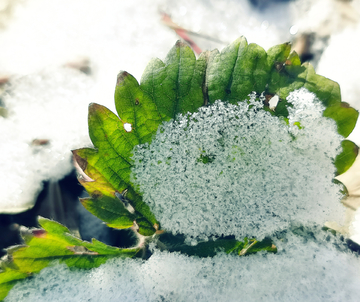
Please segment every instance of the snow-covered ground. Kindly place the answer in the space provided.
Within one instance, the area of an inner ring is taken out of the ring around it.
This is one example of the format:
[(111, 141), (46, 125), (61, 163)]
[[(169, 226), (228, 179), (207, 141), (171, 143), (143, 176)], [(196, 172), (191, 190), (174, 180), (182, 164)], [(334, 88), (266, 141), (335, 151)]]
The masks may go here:
[(313, 240), (313, 235), (302, 237), (289, 236), (277, 241), (278, 254), (267, 254), (261, 253), (244, 257), (233, 255), (220, 254), (212, 258), (190, 257), (174, 253), (156, 251), (147, 261), (128, 259), (113, 259), (98, 268), (88, 271), (70, 271), (64, 264), (43, 269), (39, 275), (15, 286), (4, 302), (39, 301), (37, 302), (58, 301), (122, 301), (126, 302), (141, 301), (145, 302), (156, 301), (238, 301), (243, 298), (248, 302), (269, 301), (311, 301), (315, 302), (328, 301), (336, 302), (340, 301), (357, 302), (360, 294), (360, 262), (356, 255), (336, 249), (341, 242), (316, 235), (317, 240)]

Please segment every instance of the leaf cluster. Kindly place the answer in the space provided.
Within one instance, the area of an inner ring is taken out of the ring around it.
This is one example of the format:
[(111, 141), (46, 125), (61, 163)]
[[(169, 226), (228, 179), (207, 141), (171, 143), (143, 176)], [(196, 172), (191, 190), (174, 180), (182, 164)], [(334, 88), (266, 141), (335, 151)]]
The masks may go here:
[[(286, 99), (290, 92), (303, 87), (314, 93), (325, 106), (324, 116), (333, 119), (336, 123), (339, 134), (346, 137), (352, 132), (358, 117), (358, 112), (347, 104), (341, 101), (339, 84), (317, 74), (309, 63), (301, 64), (299, 57), (295, 52), (291, 52), (291, 45), (287, 43), (275, 46), (266, 51), (256, 44), (248, 44), (245, 37), (241, 37), (220, 52), (217, 50), (201, 53), (197, 59), (192, 50), (185, 43), (178, 41), (168, 54), (164, 61), (157, 59), (151, 60), (143, 73), (140, 83), (128, 72), (123, 71), (118, 74), (115, 91), (116, 114), (100, 104), (90, 104), (88, 119), (90, 137), (94, 147), (73, 150), (74, 157), (80, 176), (79, 180), (91, 197), (80, 200), (84, 207), (111, 227), (121, 229), (131, 228), (140, 237), (160, 237), (158, 244), (171, 251), (179, 251), (190, 255), (211, 256), (220, 250), (241, 255), (249, 254), (261, 250), (275, 252), (276, 248), (269, 239), (259, 242), (254, 239), (245, 238), (243, 243), (232, 239), (219, 239), (215, 241), (200, 243), (194, 248), (173, 237), (167, 237), (156, 218), (131, 182), (132, 151), (136, 145), (150, 143), (160, 124), (175, 118), (180, 113), (195, 112), (199, 107), (211, 104), (219, 99), (235, 104), (246, 99), (249, 94), (255, 91), (258, 96), (265, 91), (265, 100), (264, 109), (281, 118), (288, 118), (288, 103)], [(13, 285), (18, 281), (38, 272), (55, 260), (65, 263), (70, 267), (85, 268), (97, 267), (111, 257), (134, 257), (139, 250), (139, 246), (133, 249), (122, 249), (108, 246), (94, 239), (91, 243), (83, 241), (71, 235), (68, 229), (57, 223), (41, 217), (39, 223), (43, 229), (30, 231), (23, 236), (26, 245), (9, 248), (7, 259), (1, 263), (0, 284), (0, 300), (4, 298)], [(343, 140), (343, 151), (334, 161), (339, 174), (345, 172), (354, 162), (358, 149), (351, 141)], [(274, 111), (269, 109), (269, 99), (278, 95), (279, 101)], [(212, 157), (205, 155), (200, 159), (205, 163), (211, 162)]]
[[(248, 44), (245, 37), (241, 37), (220, 52), (216, 50), (202, 53), (197, 59), (189, 46), (179, 41), (172, 48), (164, 61), (157, 59), (151, 60), (143, 73), (140, 83), (131, 75), (124, 71), (119, 73), (115, 90), (115, 103), (118, 116), (105, 107), (97, 104), (90, 104), (89, 109), (89, 134), (95, 148), (85, 148), (72, 151), (84, 177), (80, 181), (92, 197), (82, 201), (85, 208), (114, 228), (124, 228), (135, 227), (140, 234), (147, 236), (154, 234), (160, 225), (130, 181), (132, 149), (139, 144), (150, 143), (160, 124), (174, 118), (180, 113), (195, 112), (199, 107), (210, 104), (219, 99), (235, 104), (246, 99), (249, 94), (254, 91), (259, 95), (264, 91), (266, 96), (265, 109), (280, 117), (287, 118), (289, 104), (286, 99), (290, 92), (303, 87), (316, 94), (326, 108), (323, 115), (336, 121), (339, 134), (347, 137), (354, 128), (358, 115), (357, 111), (341, 101), (339, 84), (317, 74), (309, 63), (302, 64), (296, 52), (291, 52), (290, 42), (272, 47), (267, 52), (257, 44)], [(339, 174), (344, 172), (353, 164), (358, 151), (355, 144), (347, 140), (343, 142), (343, 152), (334, 160)], [(119, 203), (118, 195), (127, 190), (126, 198), (134, 211), (128, 211), (123, 203)], [(276, 95), (280, 98), (275, 111), (269, 110), (267, 101)], [(131, 131), (126, 130), (126, 124), (131, 124)], [(202, 161), (210, 161), (205, 156)]]

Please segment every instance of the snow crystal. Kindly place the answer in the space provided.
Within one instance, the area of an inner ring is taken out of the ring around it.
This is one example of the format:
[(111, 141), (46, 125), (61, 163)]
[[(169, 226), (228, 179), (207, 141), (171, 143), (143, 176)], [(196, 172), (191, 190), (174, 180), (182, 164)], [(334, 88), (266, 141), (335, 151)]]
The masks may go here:
[[(304, 88), (293, 93), (287, 99), (294, 106), (289, 108), (290, 118), (290, 126), (280, 119), (261, 109), (261, 102), (255, 101), (255, 94), (251, 95), (250, 102), (239, 102), (237, 106), (217, 101), (214, 105), (201, 108), (193, 114), (179, 115), (177, 119), (163, 124), (150, 144), (135, 147), (134, 156), (133, 180), (143, 194), (143, 198), (160, 222), (163, 228), (175, 234), (186, 234), (188, 242), (220, 236), (235, 235), (238, 240), (246, 236), (256, 236), (259, 240), (271, 234), (275, 231), (287, 228), (291, 221), (300, 221), (304, 224), (310, 223), (322, 224), (328, 220), (335, 220), (340, 222), (343, 210), (340, 201), (339, 186), (332, 183), (335, 171), (332, 160), (340, 150), (341, 137), (337, 134), (335, 122), (321, 116), (324, 106)], [(300, 123), (301, 131), (298, 125), (291, 125), (295, 122)]]
[(189, 257), (181, 254), (156, 251), (147, 261), (136, 259), (113, 259), (98, 268), (87, 271), (76, 270), (71, 272), (65, 265), (58, 265), (44, 269), (36, 276), (18, 284), (11, 290), (4, 302), (40, 301), (186, 301), (238, 301), (240, 297), (246, 297), (246, 301), (357, 301), (360, 294), (360, 259), (355, 255), (337, 249), (334, 241), (318, 240), (294, 236), (288, 236), (277, 242), (278, 254), (259, 253), (254, 255), (241, 257), (233, 255), (219, 254), (212, 258)]
[(40, 73), (12, 80), (12, 91), (2, 98), (9, 113), (7, 118), (0, 118), (0, 136), (1, 146), (0, 169), (0, 183), (7, 184), (1, 187), (0, 212), (5, 213), (10, 213), (23, 211), (33, 206), (37, 192), (42, 189), (42, 182), (46, 180), (59, 180), (72, 170), (71, 149), (90, 144), (87, 128), (87, 110), (89, 99), (89, 91), (93, 83), (91, 79), (77, 71), (63, 68), (46, 70)]

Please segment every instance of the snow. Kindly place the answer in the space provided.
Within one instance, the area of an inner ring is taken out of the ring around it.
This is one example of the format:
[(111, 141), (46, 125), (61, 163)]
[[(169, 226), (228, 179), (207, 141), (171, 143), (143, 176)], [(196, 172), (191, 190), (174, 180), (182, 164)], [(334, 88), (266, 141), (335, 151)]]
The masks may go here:
[(42, 187), (42, 182), (46, 180), (56, 181), (72, 171), (71, 149), (79, 147), (79, 143), (85, 145), (91, 145), (87, 132), (87, 110), (89, 97), (88, 93), (93, 83), (91, 79), (76, 70), (64, 68), (54, 70), (46, 70), (35, 75), (21, 77), (13, 79), (11, 92), (4, 96), (3, 100), (8, 111), (8, 118), (0, 118), (0, 142), (6, 142), (2, 144), (0, 162), (0, 182), (7, 185), (2, 186), (1, 195), (1, 213), (9, 213), (26, 210), (33, 206), (35, 196)]
[[(255, 100), (255, 94), (250, 95), (250, 102), (239, 102), (237, 106), (217, 101), (214, 105), (201, 108), (193, 114), (181, 115), (174, 121), (167, 122), (162, 125), (150, 145), (146, 144), (135, 147), (134, 156), (133, 181), (143, 195), (143, 199), (150, 207), (164, 229), (175, 234), (186, 234), (188, 243), (195, 244), (197, 240), (207, 240), (214, 237), (233, 235), (240, 240), (246, 236), (254, 236), (260, 240), (276, 231), (285, 229), (294, 221), (299, 221), (305, 224), (323, 224), (328, 220), (334, 220), (340, 223), (343, 211), (340, 200), (339, 186), (332, 183), (335, 171), (332, 160), (340, 151), (341, 136), (337, 134), (335, 121), (322, 117), (324, 107), (312, 94), (303, 88), (290, 94), (287, 100), (293, 104), (293, 108), (289, 108), (290, 126), (280, 119), (261, 109), (262, 103)], [(293, 122), (300, 122), (302, 129), (298, 128)]]
[(193, 36), (195, 40), (203, 50), (211, 50), (217, 47), (223, 47), (230, 43), (242, 35), (246, 37), (249, 43), (256, 43), (266, 49), (291, 39), (291, 35), (289, 29), (292, 24), (294, 16), (298, 13), (291, 4), (285, 3), (271, 3), (267, 9), (263, 10), (257, 10), (246, 0), (227, 0), (219, 1), (215, 0), (203, 1), (184, 0), (180, 1), (164, 1), (160, 7), (170, 14), (174, 22), (195, 33), (205, 35), (223, 42), (209, 41), (205, 41), (197, 36)]
[(113, 259), (98, 268), (88, 271), (70, 270), (64, 265), (56, 265), (44, 269), (36, 276), (16, 285), (3, 302), (40, 301), (172, 301), (238, 301), (240, 297), (246, 297), (246, 301), (357, 301), (360, 294), (360, 260), (358, 256), (345, 251), (341, 242), (328, 236), (316, 234), (297, 236), (288, 234), (277, 241), (278, 254), (260, 253), (248, 256), (227, 255), (222, 252), (212, 258), (200, 258), (154, 250), (152, 256), (146, 261), (138, 259)]

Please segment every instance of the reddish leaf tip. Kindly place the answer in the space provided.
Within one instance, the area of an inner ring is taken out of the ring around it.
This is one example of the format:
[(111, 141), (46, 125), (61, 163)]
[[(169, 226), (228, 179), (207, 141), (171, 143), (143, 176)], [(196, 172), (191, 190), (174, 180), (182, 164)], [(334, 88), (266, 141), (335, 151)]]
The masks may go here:
[(126, 77), (130, 75), (129, 73), (125, 71), (121, 71), (117, 76), (117, 80), (116, 85), (117, 86), (123, 82)]
[(90, 103), (89, 106), (89, 114), (96, 112), (96, 111), (102, 109), (100, 108), (104, 107), (96, 103)]
[(39, 238), (45, 238), (47, 233), (46, 231), (42, 229), (37, 229), (39, 230), (33, 230), (32, 233), (34, 237)]
[(83, 181), (88, 182), (93, 182), (94, 180), (85, 173), (86, 168), (88, 163), (86, 159), (82, 158), (78, 153), (78, 150), (72, 150), (73, 156), (73, 163), (76, 170), (79, 176)]

